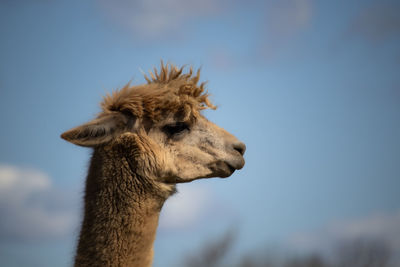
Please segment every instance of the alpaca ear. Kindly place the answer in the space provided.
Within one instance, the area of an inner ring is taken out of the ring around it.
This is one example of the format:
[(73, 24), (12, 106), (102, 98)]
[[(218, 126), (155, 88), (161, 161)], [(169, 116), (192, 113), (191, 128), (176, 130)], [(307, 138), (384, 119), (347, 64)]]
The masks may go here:
[(105, 143), (110, 141), (117, 135), (121, 133), (128, 128), (129, 125), (132, 126), (132, 117), (130, 118), (126, 115), (119, 112), (114, 112), (116, 113), (107, 114), (93, 120), (89, 122), (74, 128), (63, 133), (60, 137), (67, 141), (80, 146), (90, 147), (94, 147)]

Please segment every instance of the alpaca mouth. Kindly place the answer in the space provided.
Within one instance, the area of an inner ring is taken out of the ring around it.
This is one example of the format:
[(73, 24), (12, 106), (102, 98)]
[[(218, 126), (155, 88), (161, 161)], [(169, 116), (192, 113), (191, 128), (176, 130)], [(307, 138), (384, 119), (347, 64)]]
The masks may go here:
[(237, 169), (228, 163), (227, 164), (227, 165), (231, 173), (232, 173)]
[(230, 176), (238, 169), (229, 163), (227, 162), (221, 162), (218, 166), (216, 172), (217, 173), (216, 176), (223, 178), (229, 177)]

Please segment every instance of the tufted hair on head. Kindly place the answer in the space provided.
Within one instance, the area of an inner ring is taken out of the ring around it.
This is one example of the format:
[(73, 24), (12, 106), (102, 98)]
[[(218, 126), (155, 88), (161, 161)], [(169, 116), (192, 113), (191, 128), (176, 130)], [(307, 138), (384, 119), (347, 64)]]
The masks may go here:
[(200, 111), (207, 108), (215, 109), (216, 107), (209, 101), (208, 94), (205, 90), (205, 82), (198, 84), (200, 77), (200, 69), (194, 74), (192, 66), (187, 73), (184, 73), (184, 67), (179, 68), (172, 64), (164, 64), (162, 60), (159, 72), (155, 67), (153, 72), (150, 70), (150, 78), (145, 75), (147, 84), (132, 86), (129, 83), (119, 90), (113, 91), (112, 93), (105, 96), (101, 104), (102, 114), (118, 111), (123, 112), (127, 112), (138, 118), (146, 117), (154, 121), (159, 121), (165, 116), (172, 113), (184, 120), (194, 120), (200, 115)]

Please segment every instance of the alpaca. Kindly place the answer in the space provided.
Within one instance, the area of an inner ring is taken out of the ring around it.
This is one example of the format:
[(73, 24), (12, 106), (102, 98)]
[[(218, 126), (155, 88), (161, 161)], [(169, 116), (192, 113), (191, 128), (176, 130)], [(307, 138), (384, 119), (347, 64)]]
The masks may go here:
[(60, 137), (74, 144), (94, 148), (87, 177), (84, 200), (84, 215), (75, 258), (75, 266), (152, 266), (153, 248), (160, 211), (166, 199), (176, 191), (176, 184), (188, 182), (201, 178), (220, 177), (227, 177), (244, 166), (245, 145), (228, 132), (209, 121), (201, 114), (201, 110), (208, 108), (215, 109), (208, 99), (208, 94), (204, 92), (204, 83), (198, 84), (201, 72), (193, 73), (192, 67), (187, 73), (171, 64), (164, 65), (161, 61), (161, 67), (159, 71), (150, 72), (150, 78), (145, 75), (148, 84), (133, 86), (127, 85), (121, 89), (106, 95), (101, 104), (102, 110), (94, 120), (65, 132)]

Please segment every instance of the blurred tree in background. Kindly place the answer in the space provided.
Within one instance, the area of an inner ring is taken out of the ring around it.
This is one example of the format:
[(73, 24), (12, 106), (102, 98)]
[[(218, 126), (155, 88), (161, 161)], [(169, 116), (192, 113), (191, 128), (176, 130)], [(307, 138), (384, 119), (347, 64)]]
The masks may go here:
[(182, 266), (187, 267), (250, 267), (398, 267), (395, 263), (391, 262), (392, 256), (390, 246), (382, 240), (376, 239), (362, 239), (343, 241), (337, 244), (335, 248), (327, 255), (320, 253), (316, 253), (308, 255), (296, 256), (288, 254), (275, 255), (267, 250), (253, 254), (233, 255), (232, 250), (236, 241), (237, 232), (229, 231), (218, 239), (209, 241), (201, 248), (186, 257), (182, 262)]

